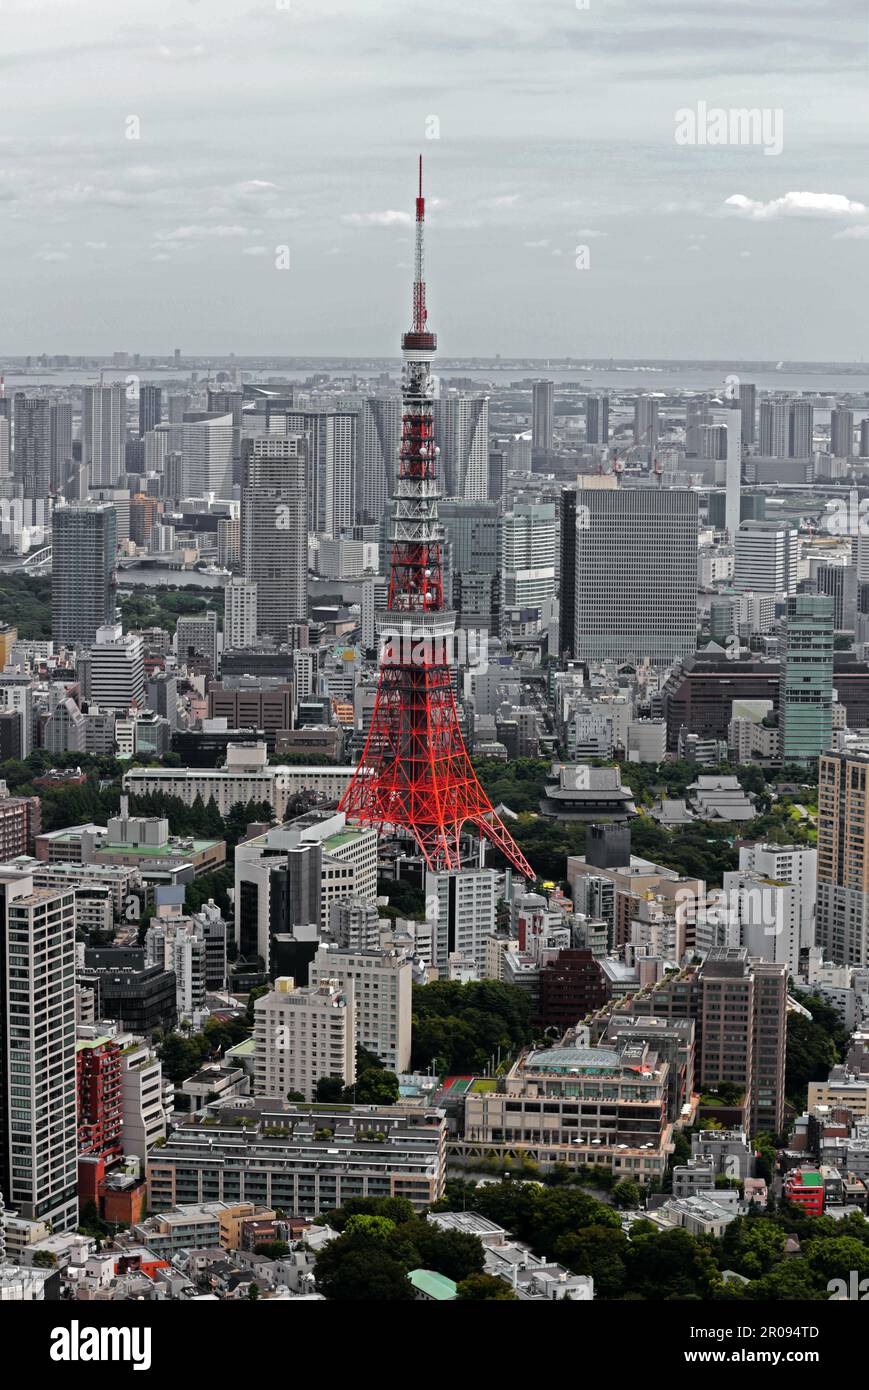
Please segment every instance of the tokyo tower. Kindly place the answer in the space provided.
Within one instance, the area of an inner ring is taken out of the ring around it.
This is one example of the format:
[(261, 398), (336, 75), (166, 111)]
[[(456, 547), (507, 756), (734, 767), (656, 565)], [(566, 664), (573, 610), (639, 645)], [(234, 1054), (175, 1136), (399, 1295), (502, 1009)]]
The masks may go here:
[(430, 869), (461, 869), (460, 840), (463, 825), (468, 822), (491, 841), (525, 879), (534, 880), (534, 872), (496, 813), (469, 760), (458, 721), (450, 673), (456, 615), (444, 608), (441, 544), (438, 520), (438, 456), (433, 429), (434, 379), (431, 368), (437, 341), (427, 324), (423, 252), (425, 207), (419, 159), (412, 328), (402, 337), (402, 434), (392, 522), (392, 549), (388, 609), (377, 625), (382, 641), (379, 685), (371, 726), (360, 761), (339, 806), (349, 819), (376, 827), (401, 829), (413, 835)]

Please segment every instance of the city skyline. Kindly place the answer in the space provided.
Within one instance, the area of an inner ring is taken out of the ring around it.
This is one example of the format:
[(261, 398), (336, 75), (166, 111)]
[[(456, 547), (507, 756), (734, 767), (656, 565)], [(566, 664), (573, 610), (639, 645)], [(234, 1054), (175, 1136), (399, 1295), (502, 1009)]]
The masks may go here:
[[(43, 1303), (53, 1361), (132, 1361), (137, 1371), (179, 1364), (164, 1304), (284, 1302), (596, 1302), (598, 1339), (629, 1321), (662, 1363), (824, 1362), (842, 1339), (819, 1305), (869, 1296), (869, 1019), (869, 379), (856, 324), (869, 215), (858, 185), (869, 52), (865, 0), (842, 0), (835, 25), (805, 0), (736, 0), (708, 15), (692, 0), (514, 0), (409, 10), (396, 0), (129, 0), (2, 0), (0, 205), (0, 655), (0, 1303)], [(811, 1301), (795, 1318), (768, 1308)]]

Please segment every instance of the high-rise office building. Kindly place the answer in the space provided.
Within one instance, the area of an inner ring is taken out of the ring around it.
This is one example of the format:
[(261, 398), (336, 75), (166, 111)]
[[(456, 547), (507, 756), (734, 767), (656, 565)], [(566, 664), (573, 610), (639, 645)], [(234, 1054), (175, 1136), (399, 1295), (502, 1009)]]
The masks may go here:
[(239, 576), (233, 576), (226, 585), (224, 592), (225, 611), (224, 616), (224, 644), (227, 650), (252, 646), (257, 636), (257, 585)]
[(869, 743), (852, 737), (841, 752), (823, 752), (819, 764), (816, 942), (822, 947), (825, 959), (862, 968), (869, 966), (869, 793)]
[(817, 565), (815, 577), (818, 593), (831, 598), (833, 602), (833, 624), (835, 632), (854, 632), (856, 623), (858, 574), (856, 566), (851, 564), (832, 563)]
[(641, 395), (635, 400), (634, 415), (634, 440), (635, 444), (646, 447), (653, 447), (658, 443), (659, 435), (659, 404), (657, 399), (647, 395)]
[(839, 458), (850, 458), (853, 453), (854, 431), (854, 410), (839, 408), (832, 411), (830, 422), (831, 430), (830, 451), (833, 456)]
[(55, 1232), (74, 1229), (78, 1221), (77, 1176), (77, 1101), (75, 987), (75, 893), (48, 889), (34, 890), (32, 875), (5, 871), (0, 878), (0, 1010), (5, 1025), (0, 1033), (0, 1188), (8, 1205), (24, 1219), (49, 1222)]
[(827, 596), (800, 594), (788, 597), (785, 626), (779, 702), (779, 721), (783, 763), (804, 761), (817, 758), (828, 749), (831, 739), (833, 674), (833, 600)]
[(725, 425), (710, 423), (704, 423), (697, 428), (696, 435), (696, 455), (702, 459), (709, 459), (720, 460), (726, 458), (727, 440), (727, 431)]
[(401, 431), (401, 397), (397, 395), (373, 397), (364, 401), (359, 413), (359, 459), (357, 492), (359, 516), (363, 522), (377, 523), (384, 514), (393, 492), (397, 473)]
[(439, 502), (439, 518), (448, 547), (444, 566), (446, 587), (459, 627), (494, 630), (497, 620), (499, 555), (499, 525), (498, 504), (492, 501), (474, 501), (450, 498)]
[(499, 502), (504, 498), (507, 488), (507, 476), (508, 470), (506, 449), (502, 448), (489, 449), (489, 470), (488, 495), (491, 500)]
[(443, 496), (480, 500), (488, 498), (489, 397), (471, 396), (452, 392), (433, 401), (433, 423), (435, 444), (440, 450), (439, 459)]
[(747, 383), (740, 383), (738, 390), (738, 405), (741, 412), (741, 443), (745, 446), (753, 446), (757, 439), (757, 389), (755, 384)]
[(178, 681), (175, 675), (158, 671), (147, 676), (145, 696), (147, 708), (167, 720), (171, 733), (176, 731), (178, 719)]
[[(295, 979), (301, 983), (307, 982), (309, 966), (318, 946), (321, 934), (321, 883), (323, 872), (323, 847), (318, 841), (292, 844), (263, 846), (258, 842), (247, 842), (235, 855), (235, 936), (241, 957), (249, 962), (259, 957), (272, 978), (287, 968), (293, 969)], [(270, 837), (275, 841), (283, 838), (279, 833)]]
[[(708, 443), (705, 439), (705, 435), (712, 422), (712, 416), (708, 400), (703, 397), (686, 402), (686, 419), (685, 452), (690, 457), (719, 457), (716, 453), (710, 452)], [(704, 453), (704, 442), (707, 448)]]
[(144, 436), (147, 432), (155, 430), (162, 422), (162, 387), (154, 385), (141, 384), (139, 388), (139, 435)]
[(608, 444), (610, 435), (609, 409), (610, 405), (609, 396), (605, 394), (596, 394), (587, 396), (586, 405), (586, 442), (590, 444)]
[(232, 453), (233, 483), (241, 483), (241, 442), (243, 423), (243, 406), (244, 396), (242, 390), (209, 389), (207, 393), (207, 406), (209, 411), (223, 415), (230, 414), (232, 422)]
[(307, 471), (304, 439), (296, 435), (256, 435), (243, 439), (243, 482), (241, 506), (241, 538), (242, 568), (246, 579), (257, 585), (257, 621), (259, 632), (286, 642), (289, 625), (307, 619), (307, 538), (308, 532)]
[(700, 988), (698, 1030), (700, 1045), (699, 1084), (704, 1089), (729, 1081), (744, 1095), (746, 1119), (752, 1133), (780, 1134), (783, 1127), (785, 1095), (785, 1055), (788, 975), (787, 964), (750, 959), (746, 947), (723, 947), (710, 950), (698, 974)]
[(308, 513), (306, 530), (336, 538), (354, 525), (356, 518), (356, 482), (359, 418), (355, 411), (314, 411), (272, 410), (267, 415), (269, 435), (301, 436), (304, 440), (307, 471), (306, 493)]
[(562, 489), (560, 501), (560, 585), (559, 608), (559, 654), (563, 657), (573, 655), (576, 633), (576, 540), (577, 510), (580, 494), (576, 487)]
[(9, 417), (0, 414), (0, 484), (6, 484), (12, 477), (12, 446), (11, 423)]
[(90, 700), (102, 709), (125, 712), (135, 705), (141, 709), (144, 705), (144, 645), (141, 637), (124, 633), (120, 623), (110, 623), (98, 629), (90, 653), (87, 693)]
[(575, 655), (591, 660), (612, 659), (635, 662), (648, 657), (654, 664), (668, 664), (695, 651), (696, 644), (698, 496), (691, 490), (623, 489), (585, 489), (582, 494), (582, 525), (575, 526), (576, 562)]
[(58, 493), (64, 489), (73, 468), (72, 407), (69, 402), (56, 401), (51, 403), (50, 414), (50, 479), (52, 492)]
[(212, 609), (201, 614), (183, 615), (178, 618), (175, 637), (176, 656), (179, 662), (189, 665), (199, 658), (205, 661), (211, 674), (216, 676), (218, 669), (218, 648), (217, 613)]
[(48, 497), (51, 487), (51, 404), (46, 397), (29, 398), (20, 392), (15, 399), (14, 477), (21, 486), (24, 498), (43, 499)]
[(184, 496), (199, 498), (211, 494), (220, 499), (232, 497), (233, 483), (233, 428), (231, 415), (212, 412), (186, 412), (182, 428), (182, 447), (183, 463), (182, 484)]
[(532, 448), (551, 452), (553, 445), (554, 423), (554, 382), (547, 380), (540, 380), (534, 383), (532, 390)]
[(806, 400), (795, 400), (790, 403), (789, 420), (788, 452), (790, 457), (801, 458), (812, 457), (814, 450), (814, 409), (812, 403)]
[(748, 520), (740, 523), (736, 532), (733, 588), (739, 592), (752, 591), (766, 593), (794, 594), (797, 584), (798, 536), (795, 528), (786, 522)]
[(115, 508), (107, 504), (82, 503), (55, 508), (52, 521), (52, 635), (55, 642), (88, 644), (93, 642), (98, 628), (113, 620), (115, 605), (114, 577), (117, 545), (117, 521)]
[(759, 413), (759, 451), (761, 455), (770, 457), (783, 458), (788, 456), (789, 448), (789, 438), (790, 416), (789, 402), (776, 399), (770, 399), (761, 401)]
[(558, 555), (558, 521), (555, 504), (550, 502), (519, 502), (499, 519), (500, 542), (501, 608), (537, 608), (555, 595)]
[(88, 468), (91, 485), (114, 486), (125, 472), (125, 456), (124, 449), (126, 433), (127, 401), (125, 388), (119, 385), (103, 386), (85, 386), (82, 391), (82, 463)]

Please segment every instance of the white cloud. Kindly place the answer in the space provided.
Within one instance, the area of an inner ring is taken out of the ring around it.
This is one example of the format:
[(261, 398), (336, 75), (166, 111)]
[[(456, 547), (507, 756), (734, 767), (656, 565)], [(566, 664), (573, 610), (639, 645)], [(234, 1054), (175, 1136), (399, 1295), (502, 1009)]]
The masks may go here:
[(201, 44), (195, 44), (184, 48), (171, 48), (167, 45), (160, 45), (155, 51), (155, 56), (163, 60), (173, 62), (181, 62), (200, 59), (206, 55), (206, 48)]
[(862, 224), (846, 228), (838, 232), (834, 236), (833, 240), (854, 239), (860, 240), (869, 239), (869, 224)]
[(62, 251), (53, 251), (45, 250), (36, 253), (34, 258), (44, 262), (61, 262), (66, 261), (70, 258), (67, 253)]
[(780, 197), (767, 202), (753, 200), (742, 194), (735, 194), (725, 200), (724, 206), (739, 214), (758, 220), (767, 220), (783, 217), (863, 217), (869, 214), (869, 207), (840, 194), (819, 193), (791, 191)]
[(213, 238), (224, 239), (238, 237), (245, 237), (251, 234), (248, 228), (236, 225), (219, 224), (212, 226), (194, 225), (180, 226), (172, 231), (158, 231), (155, 238), (161, 242), (172, 242), (187, 241), (202, 238)]
[(351, 225), (380, 226), (411, 225), (413, 220), (409, 212), (389, 209), (381, 212), (360, 213), (356, 212), (343, 215), (341, 219), (344, 223)]

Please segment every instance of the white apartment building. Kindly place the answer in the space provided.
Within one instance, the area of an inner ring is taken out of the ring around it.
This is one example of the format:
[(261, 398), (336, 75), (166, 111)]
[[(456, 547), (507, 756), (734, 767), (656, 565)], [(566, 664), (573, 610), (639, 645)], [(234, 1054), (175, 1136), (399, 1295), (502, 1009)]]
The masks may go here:
[(795, 594), (798, 577), (798, 535), (795, 528), (783, 522), (754, 520), (746, 520), (738, 526), (735, 541), (735, 562), (733, 586), (737, 592), (749, 590), (770, 594)]
[(314, 957), (309, 976), (312, 986), (336, 980), (343, 986), (352, 985), (356, 1019), (356, 1041), (383, 1062), (387, 1069), (399, 1074), (409, 1071), (411, 1054), (412, 965), (403, 952), (381, 949), (357, 951), (322, 946)]
[(331, 903), (329, 914), (329, 933), (333, 943), (341, 949), (354, 952), (376, 950), (380, 943), (380, 919), (376, 903), (360, 898), (349, 898)]
[(121, 624), (111, 624), (97, 628), (95, 644), (90, 649), (89, 661), (88, 694), (89, 700), (102, 709), (125, 712), (135, 705), (142, 706), (144, 702), (144, 645), (142, 639), (131, 634), (124, 635)]
[(799, 845), (782, 845), (766, 843), (757, 843), (740, 847), (739, 858), (739, 870), (753, 872), (773, 880), (793, 884), (797, 889), (800, 902), (801, 935), (800, 944), (804, 949), (814, 944), (814, 924), (817, 889), (817, 850)]
[(198, 1027), (206, 1012), (206, 943), (193, 920), (158, 916), (154, 918), (145, 935), (146, 965), (158, 964), (174, 972), (176, 981), (176, 1005), (180, 1024), (187, 1021)]
[(165, 1139), (167, 1132), (167, 1087), (163, 1080), (162, 1065), (155, 1051), (146, 1039), (126, 1034), (120, 1034), (115, 1038), (121, 1048), (122, 1074), (121, 1078), (123, 1123), (121, 1139), (125, 1156), (139, 1158), (144, 1166), (147, 1151), (160, 1139)]
[(768, 878), (756, 871), (726, 871), (723, 875), (723, 890), (728, 908), (739, 923), (740, 945), (747, 947), (751, 958), (786, 964), (791, 975), (798, 975), (801, 938), (801, 901), (798, 888), (793, 884)]
[(273, 991), (257, 1000), (254, 1006), (254, 1033), (255, 1055), (254, 1086), (256, 1095), (286, 1098), (289, 1091), (300, 1092), (307, 1101), (315, 1099), (317, 1082), (323, 1077), (337, 1077), (349, 1086), (355, 1082), (356, 1021), (353, 985), (322, 979), (316, 986), (296, 988), (292, 977), (278, 977)]
[(224, 593), (224, 649), (244, 648), (251, 646), (257, 638), (257, 584), (238, 576), (233, 576), (227, 584)]
[(457, 954), (475, 961), (480, 977), (484, 975), (487, 962), (487, 938), (495, 931), (497, 898), (497, 874), (493, 869), (464, 869), (426, 872), (426, 920), (432, 925), (435, 947), (434, 962), (440, 978), (448, 978), (449, 957)]

